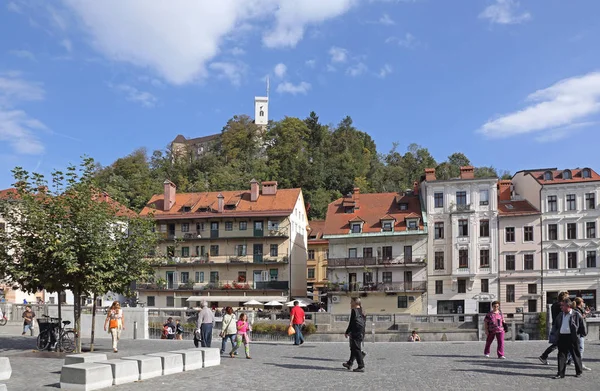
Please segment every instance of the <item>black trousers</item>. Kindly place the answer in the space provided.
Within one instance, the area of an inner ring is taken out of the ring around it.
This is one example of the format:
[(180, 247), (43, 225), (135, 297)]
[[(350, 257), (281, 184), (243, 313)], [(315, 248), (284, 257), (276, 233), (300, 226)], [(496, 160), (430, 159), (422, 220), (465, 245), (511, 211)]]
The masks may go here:
[(351, 354), (348, 363), (351, 367), (356, 359), (359, 368), (364, 368), (364, 363), (362, 351), (362, 339), (349, 338), (350, 350)]
[(541, 356), (542, 358), (547, 359), (550, 354), (559, 347), (558, 346), (557, 344), (552, 344), (545, 350)]
[(579, 346), (579, 338), (575, 337), (570, 334), (560, 334), (558, 342), (558, 375), (564, 378), (566, 370), (567, 356), (570, 353), (573, 360), (575, 366), (576, 374), (582, 374), (582, 364), (580, 351)]

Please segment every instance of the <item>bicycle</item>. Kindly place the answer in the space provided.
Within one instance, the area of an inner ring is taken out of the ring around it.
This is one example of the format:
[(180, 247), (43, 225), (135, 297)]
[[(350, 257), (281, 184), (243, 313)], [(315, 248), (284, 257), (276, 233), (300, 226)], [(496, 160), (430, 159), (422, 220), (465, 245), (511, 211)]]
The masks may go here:
[(37, 349), (41, 351), (49, 349), (52, 345), (52, 350), (70, 353), (75, 350), (75, 344), (76, 332), (71, 328), (65, 328), (72, 322), (68, 321), (62, 321), (62, 328), (61, 326), (61, 318), (52, 318), (46, 315), (42, 315), (42, 318), (38, 318), (38, 323), (40, 328), (40, 332), (37, 339)]
[(0, 326), (5, 326), (7, 323), (8, 319), (6, 315), (3, 315), (0, 319)]

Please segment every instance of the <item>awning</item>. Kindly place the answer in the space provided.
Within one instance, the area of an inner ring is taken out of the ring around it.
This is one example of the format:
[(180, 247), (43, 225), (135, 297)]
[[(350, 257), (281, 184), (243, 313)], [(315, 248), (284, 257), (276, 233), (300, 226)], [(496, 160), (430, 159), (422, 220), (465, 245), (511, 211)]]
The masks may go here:
[(250, 300), (255, 300), (263, 302), (276, 300), (279, 301), (287, 301), (287, 296), (263, 296), (251, 295), (245, 296), (241, 295), (231, 296), (210, 296), (193, 296), (189, 297), (186, 301), (191, 302), (199, 301), (216, 302), (232, 302), (236, 303), (241, 302), (246, 302)]

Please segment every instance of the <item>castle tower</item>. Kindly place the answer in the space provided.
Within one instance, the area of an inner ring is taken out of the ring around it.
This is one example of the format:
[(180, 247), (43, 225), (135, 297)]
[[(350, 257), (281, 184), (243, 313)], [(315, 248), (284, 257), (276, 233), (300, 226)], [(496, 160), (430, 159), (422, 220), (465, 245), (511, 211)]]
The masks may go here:
[(268, 97), (255, 97), (255, 115), (254, 117), (256, 125), (265, 126), (268, 124)]

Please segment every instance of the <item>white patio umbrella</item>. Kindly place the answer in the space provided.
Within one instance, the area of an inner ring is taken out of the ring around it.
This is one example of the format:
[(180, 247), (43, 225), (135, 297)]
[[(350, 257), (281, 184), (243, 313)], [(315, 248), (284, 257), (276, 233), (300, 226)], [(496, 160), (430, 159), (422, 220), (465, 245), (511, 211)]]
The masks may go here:
[[(294, 301), (295, 301), (297, 300), (294, 300), (292, 301), (290, 301), (284, 304), (289, 307), (293, 307), (294, 305)], [(307, 307), (307, 304), (303, 303), (305, 302), (299, 301), (297, 302), (299, 302), (299, 306), (302, 307)]]
[(264, 304), (254, 299), (251, 300), (244, 303), (242, 303), (246, 306), (259, 306)]
[(282, 303), (278, 301), (272, 300), (274, 301), (270, 301), (264, 304), (266, 306), (283, 306), (283, 303)]

